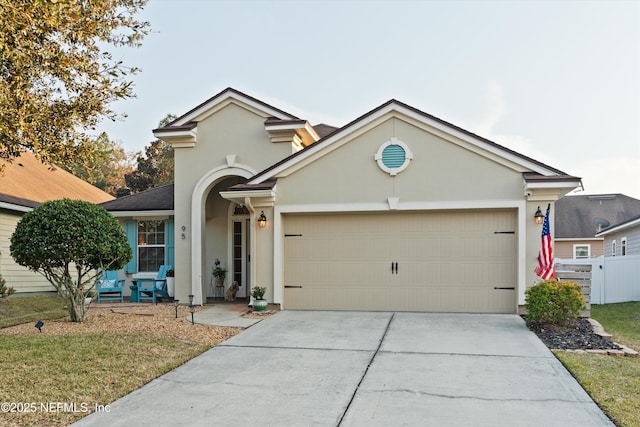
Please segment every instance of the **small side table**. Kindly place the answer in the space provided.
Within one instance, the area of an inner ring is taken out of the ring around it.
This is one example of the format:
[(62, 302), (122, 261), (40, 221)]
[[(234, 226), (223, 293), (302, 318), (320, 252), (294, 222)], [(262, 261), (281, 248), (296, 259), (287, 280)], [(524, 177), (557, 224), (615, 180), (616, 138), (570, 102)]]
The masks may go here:
[(224, 297), (224, 286), (214, 285), (214, 300), (215, 298), (219, 298), (223, 299)]

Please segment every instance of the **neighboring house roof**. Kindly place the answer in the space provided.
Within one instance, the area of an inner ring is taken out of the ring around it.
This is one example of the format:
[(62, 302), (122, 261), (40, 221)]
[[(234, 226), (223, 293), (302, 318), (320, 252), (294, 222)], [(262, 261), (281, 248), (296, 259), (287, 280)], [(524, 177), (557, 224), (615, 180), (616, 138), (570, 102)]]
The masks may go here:
[(594, 238), (603, 234), (598, 233), (614, 224), (621, 224), (640, 212), (640, 200), (632, 198), (622, 194), (601, 194), (599, 195), (572, 195), (561, 198), (555, 202), (555, 239), (561, 239)]
[(34, 208), (46, 201), (67, 198), (95, 203), (99, 203), (114, 199), (111, 195), (58, 167), (54, 169), (52, 166), (41, 163), (32, 153), (24, 152), (12, 162), (4, 164), (4, 172), (0, 173), (0, 201), (20, 207)]
[(166, 185), (154, 188), (106, 202), (98, 205), (112, 212), (125, 211), (170, 211), (174, 209), (174, 184), (168, 184)]
[(622, 222), (618, 224), (613, 225), (607, 229), (597, 234), (596, 236), (599, 237), (611, 234), (632, 228), (640, 227), (640, 214), (638, 214), (633, 216), (627, 220)]

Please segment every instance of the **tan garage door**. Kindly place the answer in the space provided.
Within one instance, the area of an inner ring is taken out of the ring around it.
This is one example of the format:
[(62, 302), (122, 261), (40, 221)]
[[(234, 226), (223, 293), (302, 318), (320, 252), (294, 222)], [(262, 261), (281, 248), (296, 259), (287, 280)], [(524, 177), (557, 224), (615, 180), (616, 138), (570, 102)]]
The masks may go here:
[(469, 312), (498, 313), (514, 313), (516, 309), (516, 210), (480, 210), (476, 211), (459, 211), (359, 214), (297, 214), (284, 216), (284, 309)]

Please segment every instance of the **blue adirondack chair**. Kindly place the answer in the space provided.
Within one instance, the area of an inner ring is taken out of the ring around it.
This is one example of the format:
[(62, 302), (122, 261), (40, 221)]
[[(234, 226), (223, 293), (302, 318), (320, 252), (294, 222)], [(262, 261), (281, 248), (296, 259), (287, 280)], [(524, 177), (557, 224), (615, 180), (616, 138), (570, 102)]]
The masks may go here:
[(123, 279), (118, 280), (118, 271), (116, 270), (104, 271), (97, 281), (95, 285), (96, 292), (98, 303), (100, 303), (104, 300), (123, 302), (123, 291), (125, 280)]
[(157, 297), (162, 297), (170, 299), (167, 289), (166, 276), (168, 270), (172, 269), (172, 265), (161, 265), (156, 278), (142, 278), (136, 279), (138, 290), (138, 302), (142, 302), (144, 300), (151, 300), (153, 304), (156, 304)]

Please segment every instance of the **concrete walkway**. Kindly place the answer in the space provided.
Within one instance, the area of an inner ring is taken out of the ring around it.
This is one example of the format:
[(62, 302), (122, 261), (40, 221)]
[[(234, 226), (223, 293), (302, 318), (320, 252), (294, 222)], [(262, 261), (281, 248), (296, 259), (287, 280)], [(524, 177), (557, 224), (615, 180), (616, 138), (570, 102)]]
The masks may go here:
[(262, 321), (227, 341), (110, 405), (110, 412), (95, 413), (78, 422), (77, 426), (211, 426), (397, 426), (614, 426), (581, 387), (534, 334), (529, 331), (519, 316), (507, 315), (359, 312), (308, 312), (284, 311)]
[[(246, 318), (240, 317), (250, 309), (246, 303), (221, 303), (219, 304), (215, 304), (211, 307), (194, 314), (194, 322), (205, 325), (234, 327), (247, 328), (261, 321), (263, 319)], [(190, 315), (187, 320), (191, 320)]]

